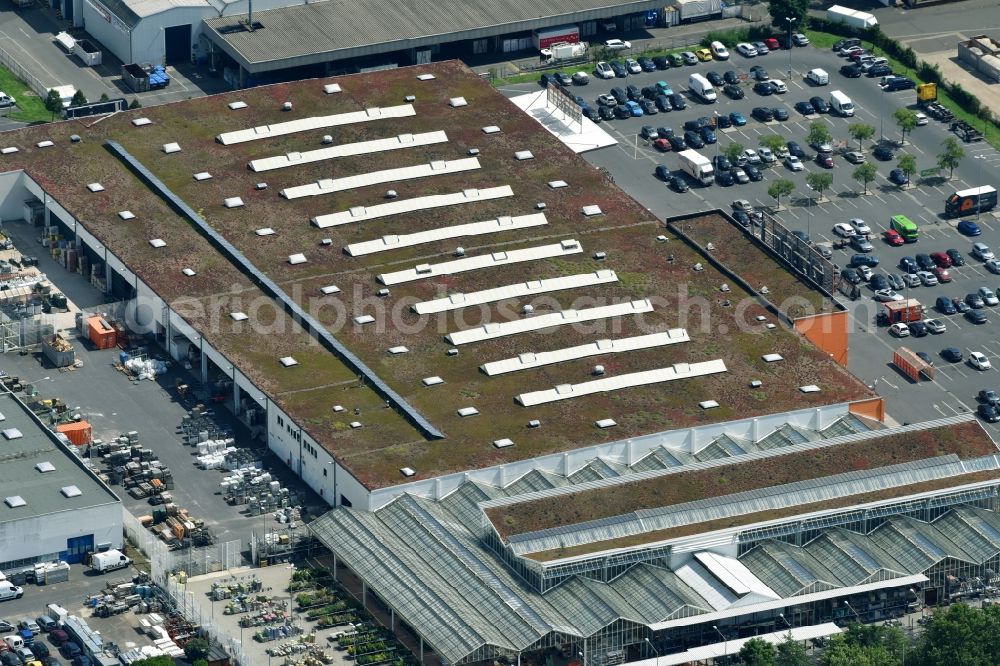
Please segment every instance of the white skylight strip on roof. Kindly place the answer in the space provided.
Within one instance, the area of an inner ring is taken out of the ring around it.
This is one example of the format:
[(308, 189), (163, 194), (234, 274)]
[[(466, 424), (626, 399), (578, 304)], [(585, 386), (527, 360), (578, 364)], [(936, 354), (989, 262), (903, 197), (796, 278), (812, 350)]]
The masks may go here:
[(345, 247), (345, 251), (351, 256), (362, 256), (395, 249), (409, 247), (432, 242), (463, 237), (474, 236), (546, 225), (548, 221), (542, 212), (533, 214), (511, 217), (503, 217), (492, 220), (476, 222), (402, 235), (388, 235), (378, 239), (351, 244)]
[(219, 134), (215, 139), (223, 145), (230, 145), (307, 131), (388, 118), (400, 118), (416, 115), (412, 104), (404, 104), (395, 106), (376, 109), (369, 109), (326, 116), (317, 116)]
[(686, 329), (677, 328), (662, 332), (612, 340), (600, 340), (593, 343), (546, 352), (534, 353), (530, 352), (521, 354), (516, 357), (484, 364), (479, 367), (486, 375), (491, 376), (604, 354), (628, 352), (691, 341)]
[(312, 218), (311, 223), (320, 229), (379, 218), (397, 214), (413, 212), (448, 206), (513, 196), (513, 190), (509, 185), (498, 186), (498, 187), (479, 189), (472, 188), (460, 192), (398, 200), (367, 207), (363, 206), (334, 213), (322, 215)]
[(530, 281), (464, 294), (453, 294), (447, 297), (417, 303), (411, 307), (418, 314), (432, 314), (513, 298), (518, 298), (568, 289), (578, 288), (619, 281), (614, 270), (601, 270), (593, 273), (586, 273), (548, 279)]
[(577, 240), (567, 240), (560, 243), (476, 256), (435, 264), (421, 265), (411, 269), (378, 275), (379, 281), (388, 286), (424, 278), (461, 273), (493, 266), (499, 266), (578, 253), (582, 252), (582, 248)]
[(602, 319), (610, 317), (649, 312), (654, 309), (649, 299), (635, 301), (579, 310), (568, 310), (505, 322), (489, 323), (473, 328), (455, 332), (445, 336), (448, 342), (455, 345), (467, 344), (557, 326)]
[(249, 161), (249, 168), (256, 173), (332, 159), (443, 143), (449, 141), (445, 131), (432, 131), (418, 134), (404, 134), (388, 138), (344, 144), (303, 152), (294, 152), (283, 155)]
[(603, 378), (582, 383), (561, 385), (551, 389), (520, 394), (514, 399), (521, 405), (527, 407), (599, 393), (719, 373), (727, 371), (724, 361), (720, 359), (691, 364), (681, 363), (669, 367)]
[(451, 174), (479, 169), (481, 166), (477, 157), (461, 158), (463, 159), (437, 161), (429, 163), (384, 170), (332, 179), (324, 179), (315, 183), (287, 188), (280, 191), (281, 196), (290, 200), (306, 197), (324, 195), (366, 186), (388, 183), (392, 183), (433, 176)]

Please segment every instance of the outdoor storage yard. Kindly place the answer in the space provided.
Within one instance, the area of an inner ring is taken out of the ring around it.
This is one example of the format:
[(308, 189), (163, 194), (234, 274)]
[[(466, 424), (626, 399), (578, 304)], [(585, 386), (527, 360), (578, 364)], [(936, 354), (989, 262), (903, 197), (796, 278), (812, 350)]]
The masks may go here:
[[(406, 481), (403, 467), (424, 478), (652, 432), (808, 406), (868, 399), (873, 393), (800, 336), (792, 333), (756, 300), (716, 271), (706, 258), (665, 231), (655, 218), (458, 62), (261, 88), (116, 115), (91, 127), (74, 122), (25, 129), (4, 137), (20, 151), (3, 157), (4, 168), (23, 168), (233, 364), (229, 371), (247, 376), (371, 489)], [(398, 394), (385, 399), (287, 313), (267, 279), (348, 347)], [(480, 366), (506, 359), (524, 364), (527, 352), (556, 352), (593, 344), (594, 351), (531, 370), (489, 375)], [(613, 354), (598, 341), (650, 334), (684, 328), (691, 341)], [(754, 276), (771, 275), (821, 310), (829, 305), (772, 263)], [(134, 158), (191, 208), (190, 214), (158, 197), (137, 165), (125, 166)], [(205, 241), (190, 216), (200, 216), (253, 265), (243, 272), (222, 240)], [(523, 228), (462, 237), (453, 227), (477, 221)], [(443, 442), (426, 437), (403, 416), (411, 407), (446, 437)], [(427, 196), (453, 194), (474, 202), (421, 210)], [(405, 235), (431, 231), (410, 247), (365, 253), (357, 248), (406, 246)], [(417, 206), (415, 213), (382, 218), (386, 207)], [(604, 379), (597, 393), (562, 399)], [(409, 147), (440, 131), (448, 140)], [(766, 365), (760, 356), (780, 352), (785, 361)], [(597, 429), (600, 419), (614, 419), (617, 428)], [(809, 383), (821, 388), (813, 394), (798, 390)], [(763, 379), (763, 389), (749, 388), (751, 379)], [(720, 404), (712, 410), (698, 405), (712, 399)], [(627, 374), (658, 369), (656, 377)], [(292, 357), (296, 365), (283, 368), (282, 357)], [(476, 293), (508, 285), (502, 293)], [(104, 142), (115, 141), (131, 158)], [(715, 373), (684, 378), (687, 371)], [(295, 166), (264, 170), (285, 161)]]

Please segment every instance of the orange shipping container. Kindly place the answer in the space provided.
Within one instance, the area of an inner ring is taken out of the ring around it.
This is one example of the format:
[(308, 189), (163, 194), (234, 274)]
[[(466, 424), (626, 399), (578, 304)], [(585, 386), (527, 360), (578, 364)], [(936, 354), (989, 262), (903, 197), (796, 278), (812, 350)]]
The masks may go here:
[(110, 349), (115, 347), (117, 343), (117, 338), (115, 330), (102, 318), (94, 316), (88, 319), (88, 336), (92, 343), (99, 349)]
[(72, 423), (63, 424), (57, 425), (57, 431), (65, 435), (75, 446), (85, 446), (91, 443), (92, 439), (92, 427), (86, 420)]

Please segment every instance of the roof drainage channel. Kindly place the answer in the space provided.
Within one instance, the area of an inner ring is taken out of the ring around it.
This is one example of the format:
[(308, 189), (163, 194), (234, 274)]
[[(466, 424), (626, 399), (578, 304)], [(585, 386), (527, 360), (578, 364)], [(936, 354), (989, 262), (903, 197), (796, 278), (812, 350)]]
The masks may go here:
[(336, 355), (354, 371), (365, 376), (378, 393), (401, 411), (406, 418), (427, 437), (440, 440), (446, 436), (403, 398), (332, 334), (288, 296), (278, 285), (258, 271), (254, 265), (240, 251), (202, 219), (192, 208), (176, 195), (145, 166), (118, 143), (110, 140), (105, 142), (106, 147), (132, 170), (144, 182), (199, 230), (226, 256), (267, 293), (284, 305), (291, 315), (300, 321), (332, 353)]

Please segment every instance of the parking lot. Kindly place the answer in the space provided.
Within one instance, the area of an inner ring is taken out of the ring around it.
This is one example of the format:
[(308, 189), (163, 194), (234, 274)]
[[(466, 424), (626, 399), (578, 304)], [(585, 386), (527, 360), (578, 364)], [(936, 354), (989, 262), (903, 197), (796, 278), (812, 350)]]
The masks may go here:
[[(928, 317), (939, 317), (948, 327), (943, 334), (897, 340), (875, 324), (875, 315), (882, 306), (872, 300), (872, 290), (865, 288), (859, 301), (842, 300), (853, 313), (855, 327), (850, 343), (850, 369), (886, 398), (888, 415), (903, 423), (976, 410), (975, 393), (984, 388), (1000, 388), (1000, 377), (995, 375), (1000, 358), (997, 329), (1000, 325), (1000, 308), (987, 308), (988, 323), (976, 326), (959, 315), (943, 316), (932, 309), (938, 295), (961, 298), (985, 285), (996, 291), (1000, 280), (967, 255), (974, 240), (1000, 249), (1000, 218), (992, 212), (978, 216), (982, 235), (972, 240), (956, 231), (957, 220), (943, 219), (944, 199), (957, 190), (1000, 183), (1000, 153), (984, 142), (963, 144), (965, 155), (950, 181), (947, 173), (925, 180), (915, 176), (906, 190), (887, 180), (902, 151), (915, 156), (918, 171), (934, 168), (944, 140), (952, 135), (945, 124), (933, 120), (915, 129), (892, 161), (876, 161), (871, 154), (872, 142), (882, 135), (897, 142), (901, 137), (892, 113), (901, 106), (917, 110), (915, 90), (884, 92), (872, 78), (847, 79), (838, 72), (846, 61), (829, 50), (807, 46), (751, 58), (740, 56), (730, 44), (731, 59), (606, 80), (591, 76), (589, 85), (570, 88), (591, 103), (614, 86), (650, 86), (662, 79), (687, 99), (687, 110), (599, 123), (620, 142), (617, 146), (584, 154), (591, 164), (610, 170), (615, 182), (661, 218), (709, 208), (728, 209), (734, 199), (747, 199), (756, 205), (773, 209), (775, 202), (767, 193), (768, 184), (781, 177), (792, 181), (796, 189), (775, 215), (790, 229), (806, 231), (815, 242), (834, 241), (833, 224), (860, 217), (870, 224), (880, 272), (901, 272), (897, 267), (902, 256), (956, 249), (968, 258), (966, 266), (952, 269), (953, 282), (931, 287), (913, 287), (902, 294), (928, 306)], [(757, 149), (762, 136), (773, 133), (798, 142), (807, 153), (803, 171), (792, 172), (779, 162), (763, 169), (763, 181), (725, 187), (715, 184), (678, 194), (653, 175), (657, 164), (676, 172), (680, 163), (674, 152), (659, 152), (638, 135), (643, 125), (668, 127), (682, 135), (685, 120), (740, 111), (748, 119), (747, 125), (718, 131), (718, 142), (698, 151), (709, 158), (724, 151), (730, 141)], [(756, 64), (785, 82), (789, 92), (763, 97), (753, 91), (750, 79), (742, 84), (746, 97), (736, 101), (720, 93), (716, 104), (701, 104), (686, 91), (689, 74), (735, 70), (746, 74)], [(865, 123), (875, 128), (875, 137), (864, 146), (868, 161), (878, 166), (878, 176), (863, 195), (864, 186), (851, 176), (856, 167), (841, 156), (843, 152), (859, 148), (847, 131), (851, 123)], [(914, 384), (891, 365), (893, 349), (903, 345), (930, 354), (937, 369), (936, 380)], [(842, 90), (858, 108), (853, 119), (824, 114), (806, 118), (794, 109), (796, 103), (817, 95), (827, 100), (832, 90)], [(810, 121), (827, 122), (835, 148), (833, 169), (824, 169), (810, 159), (816, 155), (806, 141)], [(895, 214), (906, 215), (920, 227), (920, 242), (892, 248), (879, 237)], [(950, 364), (939, 356), (940, 349), (951, 346), (985, 353), (995, 363), (992, 371), (977, 371), (964, 364)], [(806, 187), (806, 175), (819, 170), (833, 174), (833, 184), (821, 200)], [(754, 106), (785, 107), (790, 115), (789, 121), (762, 123), (750, 117)], [(816, 87), (805, 82), (806, 71), (819, 67), (829, 72), (829, 85)], [(845, 267), (854, 250), (835, 250), (832, 262)], [(504, 89), (509, 95), (539, 89), (536, 83)]]

